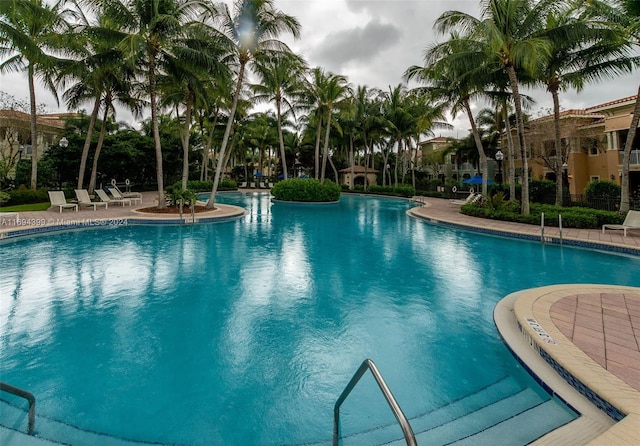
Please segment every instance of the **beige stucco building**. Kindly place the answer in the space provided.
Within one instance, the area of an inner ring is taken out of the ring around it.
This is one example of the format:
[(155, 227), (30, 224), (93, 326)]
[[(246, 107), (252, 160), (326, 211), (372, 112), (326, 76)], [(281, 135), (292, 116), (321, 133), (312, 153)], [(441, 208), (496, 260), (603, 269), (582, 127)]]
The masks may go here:
[(343, 169), (339, 171), (340, 177), (340, 184), (344, 184), (350, 187), (358, 185), (364, 185), (365, 177), (368, 185), (377, 185), (377, 180), (376, 175), (378, 170), (373, 169), (362, 166), (354, 166), (353, 169), (351, 167)]

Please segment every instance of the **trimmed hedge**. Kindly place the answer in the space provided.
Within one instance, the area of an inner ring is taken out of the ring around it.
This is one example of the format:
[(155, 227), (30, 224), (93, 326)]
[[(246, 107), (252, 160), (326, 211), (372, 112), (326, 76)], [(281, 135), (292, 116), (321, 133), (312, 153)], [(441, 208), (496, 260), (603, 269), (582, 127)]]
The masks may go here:
[(479, 206), (475, 204), (469, 204), (461, 206), (461, 212), (467, 215), (498, 220), (516, 222), (536, 225), (540, 225), (541, 213), (545, 214), (544, 218), (545, 226), (559, 226), (559, 220), (558, 216), (562, 215), (563, 227), (572, 228), (590, 229), (599, 228), (604, 224), (621, 224), (624, 218), (616, 212), (577, 207), (557, 207), (549, 205), (530, 203), (530, 215), (526, 215), (520, 214), (519, 205), (514, 202), (507, 202), (504, 206), (498, 209), (492, 209), (487, 206)]
[(295, 178), (277, 182), (271, 190), (271, 194), (278, 200), (285, 201), (312, 202), (331, 202), (339, 200), (341, 192), (340, 186), (332, 182), (327, 180), (323, 183), (314, 179)]
[(44, 188), (34, 189), (21, 188), (15, 189), (9, 192), (10, 197), (6, 204), (7, 206), (11, 205), (28, 204), (37, 203), (48, 202), (49, 198), (47, 193), (48, 189)]
[(397, 186), (381, 186), (373, 185), (369, 187), (369, 192), (376, 194), (397, 196), (409, 198), (415, 196), (415, 189), (410, 185), (404, 184), (400, 184)]

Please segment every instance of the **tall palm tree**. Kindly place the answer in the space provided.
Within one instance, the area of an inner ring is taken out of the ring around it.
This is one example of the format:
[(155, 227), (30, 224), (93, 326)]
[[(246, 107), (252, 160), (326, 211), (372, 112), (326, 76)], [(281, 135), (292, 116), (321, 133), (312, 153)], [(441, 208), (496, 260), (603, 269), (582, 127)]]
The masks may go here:
[(100, 29), (106, 38), (119, 38), (119, 47), (125, 55), (128, 62), (135, 67), (146, 77), (151, 113), (151, 123), (156, 159), (156, 170), (158, 190), (158, 209), (166, 207), (164, 195), (164, 178), (162, 158), (162, 150), (159, 131), (157, 77), (170, 62), (181, 58), (183, 63), (190, 63), (201, 56), (195, 52), (181, 51), (185, 46), (185, 40), (190, 28), (201, 24), (194, 20), (207, 10), (206, 2), (193, 0), (93, 0), (102, 7), (102, 12), (120, 25), (120, 30)]
[(626, 36), (599, 20), (590, 18), (588, 14), (578, 14), (574, 7), (555, 11), (550, 11), (541, 30), (541, 36), (548, 38), (551, 43), (548, 57), (543, 60), (534, 75), (533, 83), (542, 83), (553, 98), (555, 154), (555, 162), (550, 166), (556, 174), (556, 205), (561, 206), (563, 195), (562, 167), (568, 156), (561, 142), (559, 92), (571, 88), (580, 91), (589, 81), (597, 81), (605, 77), (611, 77), (623, 72), (630, 72), (633, 67), (633, 61), (629, 53), (632, 46)]
[(56, 86), (53, 80), (57, 59), (54, 54), (60, 53), (68, 42), (65, 37), (71, 31), (71, 26), (66, 20), (73, 12), (65, 7), (65, 0), (53, 2), (42, 0), (1, 0), (0, 5), (0, 57), (9, 56), (0, 63), (0, 72), (10, 72), (27, 71), (30, 102), (31, 176), (30, 187), (34, 190), (37, 186), (37, 165), (39, 154), (37, 134), (37, 112), (35, 86), (35, 79), (38, 75), (57, 100)]
[(272, 57), (258, 58), (255, 70), (261, 82), (252, 85), (255, 100), (259, 102), (273, 102), (276, 109), (276, 117), (281, 160), (284, 180), (288, 179), (288, 173), (282, 125), (282, 116), (294, 111), (297, 99), (302, 95), (302, 88), (303, 74), (307, 68), (306, 63), (302, 57), (292, 53), (282, 53)]
[(283, 52), (290, 52), (289, 47), (277, 38), (284, 32), (290, 32), (295, 38), (299, 38), (300, 25), (297, 19), (276, 9), (273, 0), (235, 0), (234, 5), (234, 14), (230, 12), (228, 7), (224, 5), (217, 18), (221, 23), (220, 31), (228, 38), (229, 48), (238, 67), (236, 82), (233, 95), (233, 100), (221, 146), (211, 194), (206, 208), (213, 209), (215, 201), (215, 196), (224, 164), (224, 160), (238, 103), (240, 97), (247, 65), (255, 60), (255, 56), (259, 54), (275, 54)]
[(433, 100), (447, 105), (454, 118), (459, 112), (464, 111), (471, 125), (472, 135), (478, 152), (483, 181), (481, 186), (483, 194), (487, 194), (488, 189), (487, 184), (488, 175), (487, 158), (482, 142), (482, 138), (474, 117), (471, 106), (471, 101), (487, 95), (487, 85), (493, 82), (494, 67), (486, 63), (486, 58), (479, 44), (475, 40), (462, 37), (456, 33), (452, 33), (448, 41), (430, 46), (424, 54), (424, 66), (412, 66), (405, 71), (405, 78), (417, 80), (427, 85), (419, 88)]
[(564, 0), (481, 0), (481, 19), (459, 11), (447, 11), (436, 20), (436, 29), (444, 34), (457, 30), (484, 46), (487, 62), (491, 64), (499, 64), (507, 73), (515, 107), (519, 147), (522, 164), (522, 200), (521, 213), (530, 214), (529, 195), (529, 179), (527, 149), (519, 81), (519, 72), (533, 73), (538, 65), (549, 55), (551, 44), (548, 38), (539, 35), (548, 11), (562, 4)]

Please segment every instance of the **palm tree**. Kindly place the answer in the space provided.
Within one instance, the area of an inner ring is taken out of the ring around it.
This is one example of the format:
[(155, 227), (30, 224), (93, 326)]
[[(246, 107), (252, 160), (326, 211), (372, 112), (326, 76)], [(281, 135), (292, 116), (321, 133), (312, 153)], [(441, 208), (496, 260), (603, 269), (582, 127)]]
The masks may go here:
[(522, 202), (521, 213), (530, 214), (529, 197), (529, 181), (527, 148), (524, 130), (524, 117), (520, 92), (518, 74), (523, 72), (532, 73), (549, 54), (551, 46), (549, 39), (539, 34), (548, 10), (560, 6), (563, 0), (481, 0), (481, 20), (460, 11), (447, 11), (436, 20), (436, 28), (444, 34), (457, 29), (484, 47), (487, 63), (499, 65), (506, 71), (513, 96), (517, 122), (518, 139), (523, 172), (522, 187)]
[(287, 45), (277, 39), (282, 32), (290, 32), (295, 38), (299, 37), (300, 25), (296, 18), (285, 14), (275, 8), (273, 0), (235, 0), (234, 5), (234, 12), (233, 16), (225, 4), (218, 18), (221, 22), (221, 31), (228, 39), (233, 56), (238, 65), (238, 71), (233, 96), (233, 100), (221, 146), (211, 194), (206, 207), (213, 210), (215, 201), (215, 196), (220, 178), (224, 165), (225, 154), (243, 84), (246, 69), (248, 64), (253, 61), (257, 54), (274, 54), (291, 51)]
[(488, 175), (487, 158), (482, 142), (482, 138), (474, 117), (471, 107), (471, 100), (487, 95), (486, 86), (493, 81), (492, 75), (496, 72), (487, 62), (484, 55), (476, 41), (462, 37), (453, 33), (448, 41), (430, 46), (425, 53), (424, 60), (425, 66), (411, 66), (405, 73), (405, 79), (415, 79), (428, 85), (419, 88), (433, 100), (447, 105), (454, 117), (461, 111), (465, 112), (470, 123), (473, 137), (478, 152), (482, 177), (482, 193), (486, 195), (488, 190), (487, 183)]
[(26, 71), (28, 80), (30, 101), (30, 116), (31, 154), (32, 163), (30, 187), (34, 190), (37, 186), (37, 165), (39, 154), (37, 135), (37, 112), (35, 86), (35, 77), (39, 76), (46, 86), (53, 94), (57, 98), (56, 86), (53, 80), (57, 59), (51, 53), (60, 52), (66, 43), (65, 37), (72, 28), (64, 18), (72, 15), (72, 11), (64, 7), (65, 0), (50, 2), (43, 0), (1, 0), (0, 5), (0, 57), (9, 56), (0, 65), (0, 72), (9, 72)]
[[(289, 112), (293, 112), (295, 108), (295, 100), (301, 96), (301, 87), (304, 73), (307, 68), (303, 58), (292, 53), (282, 53), (272, 57), (259, 58), (256, 65), (255, 70), (261, 83), (252, 85), (255, 100), (259, 102), (271, 102), (275, 103), (278, 135), (283, 174), (284, 179), (288, 179), (288, 173), (282, 125), (282, 117)], [(281, 110), (285, 106), (285, 111)]]
[(179, 59), (184, 63), (190, 63), (200, 58), (196, 52), (183, 51), (189, 30), (202, 24), (193, 20), (208, 8), (203, 1), (187, 0), (94, 0), (103, 7), (102, 12), (121, 26), (119, 30), (100, 28), (105, 38), (119, 38), (119, 46), (132, 66), (140, 69), (147, 79), (151, 113), (151, 123), (156, 159), (156, 170), (158, 190), (158, 209), (165, 208), (162, 150), (159, 131), (157, 77), (170, 62)]
[(632, 59), (629, 55), (630, 43), (625, 36), (601, 21), (592, 19), (586, 14), (577, 14), (573, 7), (558, 11), (549, 11), (540, 34), (551, 42), (549, 56), (543, 60), (535, 74), (534, 83), (542, 83), (552, 96), (553, 103), (555, 151), (555, 161), (550, 166), (556, 174), (556, 205), (561, 206), (563, 197), (562, 166), (568, 156), (561, 144), (559, 92), (571, 88), (580, 91), (589, 81), (597, 81), (605, 77), (611, 77), (623, 72), (630, 72), (633, 67)]

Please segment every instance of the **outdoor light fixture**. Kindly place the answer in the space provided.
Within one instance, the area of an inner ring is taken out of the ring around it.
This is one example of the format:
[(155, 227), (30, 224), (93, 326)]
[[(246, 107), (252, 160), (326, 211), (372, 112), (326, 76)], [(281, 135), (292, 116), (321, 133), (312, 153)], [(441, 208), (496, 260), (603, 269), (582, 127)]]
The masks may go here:
[(498, 176), (499, 190), (502, 190), (503, 186), (502, 165), (502, 161), (503, 163), (504, 156), (503, 152), (500, 151), (502, 150), (498, 150), (495, 154), (495, 159), (498, 163)]
[(69, 143), (69, 141), (63, 136), (59, 141), (59, 146), (63, 148), (64, 148), (68, 147)]

